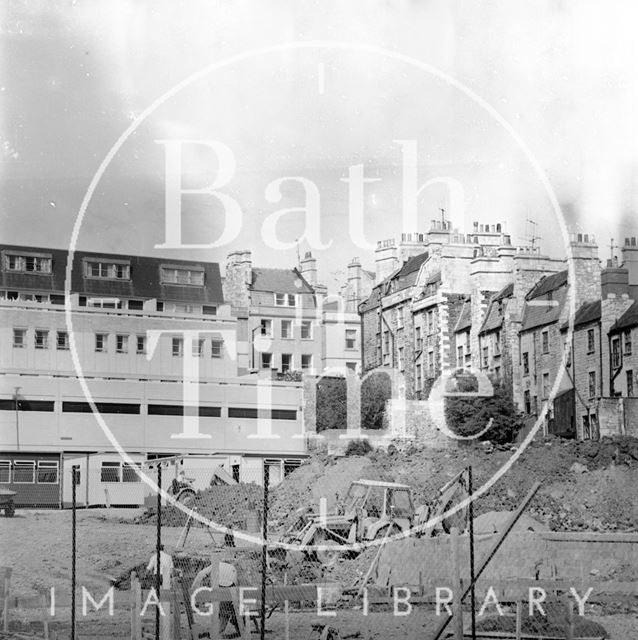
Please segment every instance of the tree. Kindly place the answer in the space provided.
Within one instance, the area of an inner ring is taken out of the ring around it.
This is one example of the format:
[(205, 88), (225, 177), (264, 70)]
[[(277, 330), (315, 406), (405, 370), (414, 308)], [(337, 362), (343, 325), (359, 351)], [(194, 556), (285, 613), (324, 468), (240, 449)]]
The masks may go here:
[(374, 372), (366, 377), (361, 386), (361, 425), (362, 429), (383, 429), (385, 425), (385, 410), (387, 400), (391, 398), (392, 394), (392, 383), (389, 376), (383, 372)]
[(347, 396), (346, 381), (344, 377), (323, 377), (317, 382), (316, 397), (316, 430), (319, 432), (329, 429), (347, 429)]
[(523, 424), (522, 416), (514, 403), (510, 392), (501, 385), (496, 385), (494, 389), (494, 394), (490, 397), (450, 397), (445, 399), (445, 419), (450, 430), (457, 435), (467, 437), (475, 434), (484, 429), (491, 419), (493, 420), (492, 427), (478, 440), (489, 440), (499, 444), (512, 443)]

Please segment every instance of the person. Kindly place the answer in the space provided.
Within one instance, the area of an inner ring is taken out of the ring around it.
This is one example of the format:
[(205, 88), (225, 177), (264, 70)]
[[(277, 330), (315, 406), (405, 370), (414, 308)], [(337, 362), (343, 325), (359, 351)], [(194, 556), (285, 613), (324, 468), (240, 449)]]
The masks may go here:
[[(222, 634), (230, 621), (235, 628), (235, 635), (240, 634), (240, 628), (232, 601), (221, 601), (219, 608), (219, 630)], [(236, 567), (229, 563), (225, 562), (219, 562), (218, 586), (223, 587), (236, 587), (238, 584), (238, 576)], [(213, 563), (200, 571), (195, 577), (191, 586), (191, 594), (200, 587), (205, 580), (210, 580), (213, 570)]]
[[(162, 543), (160, 546), (159, 562), (160, 582), (160, 587), (163, 589), (170, 589), (171, 574), (174, 566), (172, 557), (164, 551), (164, 546)], [(154, 553), (151, 557), (147, 566), (147, 571), (153, 574), (157, 574), (157, 553)]]
[(232, 524), (229, 524), (227, 528), (227, 532), (225, 533), (224, 540), (224, 545), (227, 547), (235, 547), (235, 542), (234, 537), (233, 528)]

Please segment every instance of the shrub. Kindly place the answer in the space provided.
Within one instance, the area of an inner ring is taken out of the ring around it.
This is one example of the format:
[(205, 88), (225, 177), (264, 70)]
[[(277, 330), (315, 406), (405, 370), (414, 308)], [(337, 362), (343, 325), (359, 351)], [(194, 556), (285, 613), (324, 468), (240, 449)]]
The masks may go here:
[(372, 452), (373, 448), (368, 440), (362, 439), (364, 440), (354, 440), (350, 441), (345, 451), (345, 456), (365, 456)]

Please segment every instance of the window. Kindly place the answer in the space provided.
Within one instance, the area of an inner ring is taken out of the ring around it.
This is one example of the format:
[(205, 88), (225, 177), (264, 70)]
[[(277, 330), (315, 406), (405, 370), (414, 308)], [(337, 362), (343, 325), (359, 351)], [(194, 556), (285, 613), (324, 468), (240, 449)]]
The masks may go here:
[(123, 462), (122, 467), (122, 482), (126, 483), (137, 482), (141, 482), (136, 470), (137, 465), (131, 465)]
[(357, 363), (355, 362), (346, 362), (346, 367), (348, 370), (356, 373), (357, 367)]
[(587, 350), (588, 354), (591, 354), (595, 352), (595, 332), (593, 328), (592, 329), (588, 329), (587, 334)]
[(434, 352), (429, 350), (428, 355), (428, 375), (430, 378), (434, 378), (435, 376)]
[(114, 462), (104, 461), (101, 465), (100, 481), (104, 483), (115, 482), (121, 482), (121, 467), (120, 462)]
[(524, 352), (522, 355), (523, 361), (523, 374), (525, 375), (529, 375), (529, 356), (528, 352)]
[(95, 352), (107, 352), (107, 334), (101, 333), (95, 333)]
[(87, 305), (92, 308), (111, 309), (118, 309), (122, 307), (122, 304), (119, 298), (89, 298), (87, 301)]
[(25, 255), (7, 254), (5, 257), (5, 266), (6, 270), (11, 271), (24, 272), (42, 274), (51, 274), (52, 260), (50, 256)]
[(631, 396), (630, 397), (634, 395), (634, 387), (633, 370), (628, 370), (626, 373), (627, 396)]
[(531, 415), (531, 395), (529, 390), (525, 390), (524, 393), (524, 405), (525, 413), (529, 415), (530, 413)]
[(302, 370), (306, 370), (311, 368), (312, 366), (312, 355), (308, 354), (302, 354), (301, 357), (301, 366)]
[(549, 373), (543, 373), (542, 376), (542, 387), (543, 399), (545, 399), (549, 398), (550, 392), (550, 378)]
[(0, 484), (5, 484), (10, 483), (11, 479), (11, 465), (10, 461), (6, 460), (0, 460)]
[(269, 369), (271, 368), (272, 360), (272, 354), (270, 353), (262, 352), (261, 355), (261, 368), (264, 369)]
[(544, 354), (548, 354), (549, 352), (549, 332), (546, 330), (541, 332), (541, 337), (542, 353)]
[(56, 346), (57, 350), (69, 350), (69, 339), (67, 331), (57, 331)]
[(312, 339), (311, 321), (302, 321), (301, 324), (301, 338), (304, 339)]
[(14, 460), (13, 465), (13, 482), (16, 484), (35, 484), (35, 461), (22, 461)]
[(196, 285), (202, 286), (204, 283), (204, 270), (174, 266), (176, 267), (166, 266), (161, 268), (161, 279), (163, 283), (175, 284)]
[(223, 351), (223, 340), (217, 340), (213, 339), (211, 342), (211, 358), (221, 358)]
[(202, 310), (201, 306), (197, 305), (182, 303), (167, 303), (169, 302), (163, 304), (163, 312), (170, 313), (180, 315), (184, 315), (201, 314)]
[(183, 338), (177, 337), (172, 337), (172, 353), (173, 357), (183, 357)]
[(128, 300), (127, 304), (127, 308), (130, 310), (143, 310), (143, 301), (141, 300)]
[(292, 322), (289, 320), (281, 320), (281, 339), (287, 339), (292, 338)]
[(416, 389), (417, 391), (422, 389), (422, 365), (417, 363), (416, 368)]
[(13, 348), (24, 348), (26, 344), (26, 329), (13, 329)]
[(58, 461), (38, 461), (37, 465), (38, 469), (37, 474), (37, 484), (58, 484), (59, 472), (59, 465)]
[(502, 332), (498, 331), (494, 334), (494, 339), (493, 343), (494, 347), (494, 355), (497, 356), (501, 354), (501, 333)]
[(207, 305), (203, 305), (202, 312), (205, 315), (216, 315), (217, 313), (217, 307), (215, 306)]
[(345, 329), (345, 349), (356, 349), (356, 337), (357, 333), (355, 329)]
[(137, 335), (136, 338), (136, 353), (139, 354), (145, 354), (146, 352), (146, 336), (144, 335)]
[(488, 348), (487, 346), (482, 348), (482, 368), (486, 369), (487, 367), (488, 369), (489, 359), (489, 346)]
[(193, 339), (192, 342), (192, 357), (202, 357), (203, 355), (204, 343), (204, 339)]
[(128, 335), (120, 334), (116, 334), (116, 353), (128, 353)]
[(272, 337), (272, 320), (268, 319), (261, 319), (260, 324), (260, 335)]
[(418, 351), (422, 350), (423, 342), (421, 332), (421, 327), (419, 326), (415, 328), (415, 346), (417, 351)]
[(390, 335), (388, 330), (385, 330), (383, 336), (384, 334), (384, 350), (387, 354), (390, 350)]
[(85, 263), (85, 276), (90, 278), (128, 280), (130, 279), (130, 266), (127, 262), (101, 261), (87, 260)]
[(275, 306), (282, 306), (295, 307), (295, 294), (285, 294), (275, 293)]
[(292, 366), (292, 355), (290, 354), (282, 354), (281, 357), (281, 371), (284, 372), (291, 370)]
[(48, 330), (41, 330), (35, 329), (34, 344), (36, 349), (48, 349)]
[(624, 339), (624, 354), (627, 355), (632, 355), (632, 344), (631, 333), (628, 329), (628, 331), (625, 331), (623, 335)]
[(397, 310), (397, 327), (399, 328), (403, 327), (404, 323), (404, 308), (400, 306)]
[(620, 367), (621, 365), (620, 339), (620, 338), (615, 336), (612, 340), (612, 367), (616, 369)]
[(596, 395), (596, 371), (590, 371), (588, 375), (588, 386), (589, 398), (594, 398)]
[(403, 347), (399, 347), (398, 352), (398, 362), (399, 370), (402, 371), (404, 370), (404, 349)]
[(457, 368), (463, 368), (464, 364), (464, 350), (463, 345), (461, 345), (457, 347)]
[(433, 333), (434, 331), (434, 310), (431, 310), (427, 312), (427, 331), (429, 335)]

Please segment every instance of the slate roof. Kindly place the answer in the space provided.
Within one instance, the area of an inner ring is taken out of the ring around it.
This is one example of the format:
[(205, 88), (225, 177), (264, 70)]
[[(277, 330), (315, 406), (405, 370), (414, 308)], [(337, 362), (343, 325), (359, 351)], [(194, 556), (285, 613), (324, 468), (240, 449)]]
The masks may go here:
[[(156, 298), (164, 301), (185, 302), (199, 302), (205, 304), (223, 304), (224, 300), (223, 296), (221, 276), (218, 263), (96, 252), (74, 251), (70, 292), (89, 296), (137, 298), (146, 299)], [(5, 270), (3, 259), (0, 271), (0, 287), (4, 289), (26, 290), (63, 293), (65, 289), (66, 268), (68, 259), (68, 250), (1, 244), (0, 252), (31, 253), (50, 256), (52, 260), (51, 274), (18, 273)], [(119, 261), (126, 260), (130, 266), (130, 280), (99, 279), (85, 277), (83, 263), (85, 259), (99, 259), (107, 262), (111, 260)], [(160, 266), (182, 266), (204, 270), (204, 286), (169, 284), (161, 283)]]
[(403, 290), (412, 286), (416, 283), (418, 273), (422, 265), (429, 257), (429, 253), (425, 252), (416, 256), (414, 256), (405, 261), (402, 266), (389, 275), (385, 280), (374, 287), (371, 294), (368, 299), (361, 303), (359, 311), (364, 312), (377, 307), (380, 305), (382, 295), (388, 295)]
[(521, 328), (522, 332), (555, 323), (559, 319), (567, 294), (567, 270), (543, 278), (527, 295)]
[(470, 329), (472, 323), (471, 312), (471, 300), (468, 298), (464, 301), (463, 306), (455, 327), (454, 331), (457, 333), (466, 331)]
[(551, 292), (555, 291), (567, 284), (568, 278), (568, 271), (564, 270), (555, 274), (550, 275), (543, 278), (531, 289), (526, 296), (526, 300), (534, 299), (535, 298), (546, 295)]
[(375, 309), (379, 307), (381, 303), (381, 297), (382, 285), (380, 284), (373, 288), (370, 295), (367, 299), (360, 303), (359, 308), (359, 312), (362, 313)]
[(621, 331), (638, 326), (638, 301), (634, 301), (627, 311), (622, 315), (610, 329), (610, 333)]
[(302, 293), (313, 294), (314, 290), (303, 277), (297, 269), (265, 268), (254, 268), (252, 271), (252, 283), (251, 290), (255, 291), (277, 293), (291, 294)]
[[(583, 304), (577, 311), (574, 317), (574, 329), (587, 325), (593, 322), (599, 322), (601, 318), (601, 301), (599, 300), (592, 302)], [(565, 330), (569, 328), (569, 320), (563, 324), (561, 328)]]
[(478, 335), (482, 335), (501, 328), (503, 323), (503, 309), (502, 300), (513, 297), (513, 283), (510, 283), (500, 291), (493, 295), (488, 306), (485, 317)]

